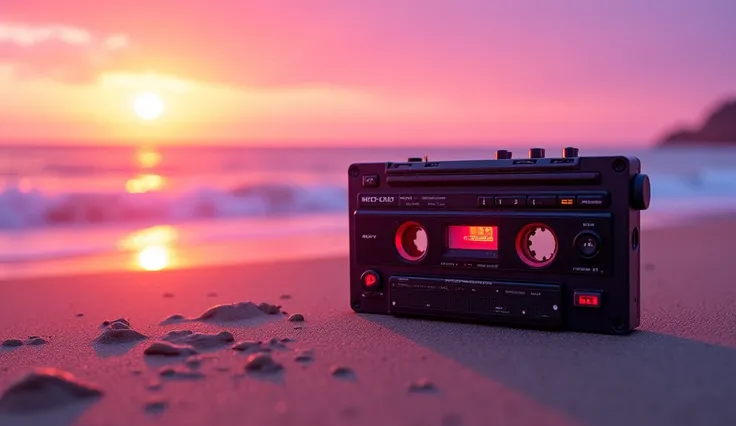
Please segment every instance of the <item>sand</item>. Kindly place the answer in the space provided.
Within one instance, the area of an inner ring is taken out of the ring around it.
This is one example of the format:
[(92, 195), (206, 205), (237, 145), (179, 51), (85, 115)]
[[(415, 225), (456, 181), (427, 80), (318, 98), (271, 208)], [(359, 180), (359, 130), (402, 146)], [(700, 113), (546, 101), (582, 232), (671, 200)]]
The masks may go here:
[(0, 283), (0, 372), (0, 425), (139, 425), (154, 424), (191, 425), (428, 425), (451, 426), (488, 425), (736, 425), (736, 281), (729, 267), (730, 240), (736, 237), (736, 223), (713, 220), (688, 227), (643, 232), (642, 239), (643, 260), (642, 327), (630, 336), (609, 336), (564, 332), (551, 332), (354, 314), (348, 307), (347, 258), (214, 267), (174, 271), (113, 273), (57, 278), (25, 279)]

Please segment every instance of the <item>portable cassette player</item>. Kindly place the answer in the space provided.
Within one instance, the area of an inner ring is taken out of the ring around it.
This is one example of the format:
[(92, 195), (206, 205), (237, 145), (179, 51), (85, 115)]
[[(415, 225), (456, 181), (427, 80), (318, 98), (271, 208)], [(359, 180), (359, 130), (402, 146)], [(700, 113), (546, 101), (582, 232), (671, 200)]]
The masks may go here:
[(559, 158), (546, 158), (544, 148), (531, 148), (527, 158), (512, 158), (510, 151), (498, 150), (494, 159), (451, 161), (430, 161), (426, 158), (409, 158), (407, 162), (359, 163), (349, 165), (350, 305), (358, 313), (441, 318), (549, 329), (560, 329), (610, 334), (626, 334), (640, 325), (640, 212), (650, 205), (650, 185), (638, 158), (619, 156), (579, 157), (577, 148), (567, 147)]

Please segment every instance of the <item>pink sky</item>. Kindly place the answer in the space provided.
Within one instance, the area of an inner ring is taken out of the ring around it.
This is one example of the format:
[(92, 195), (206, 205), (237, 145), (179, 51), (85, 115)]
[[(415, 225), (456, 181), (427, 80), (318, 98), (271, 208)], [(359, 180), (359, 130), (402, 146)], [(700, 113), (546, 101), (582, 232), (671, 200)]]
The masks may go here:
[[(28, 0), (4, 3), (0, 23), (0, 140), (137, 140), (141, 138), (216, 140), (361, 140), (418, 142), (456, 140), (469, 141), (552, 141), (649, 142), (682, 121), (697, 122), (714, 103), (736, 92), (736, 59), (732, 51), (736, 33), (736, 2), (725, 0), (616, 1), (456, 0), (443, 2), (424, 0), (286, 0), (262, 2), (228, 1), (129, 0), (125, 2)], [(153, 124), (144, 123), (132, 114), (132, 99), (140, 91), (158, 92), (167, 104), (164, 116)]]

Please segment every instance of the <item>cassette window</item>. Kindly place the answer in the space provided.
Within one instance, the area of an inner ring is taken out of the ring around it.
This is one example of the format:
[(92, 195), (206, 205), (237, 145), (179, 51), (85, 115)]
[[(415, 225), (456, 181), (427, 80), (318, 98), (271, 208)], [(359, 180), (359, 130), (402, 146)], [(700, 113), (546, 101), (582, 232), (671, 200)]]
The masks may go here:
[(453, 257), (490, 258), (497, 258), (499, 246), (498, 239), (498, 226), (492, 225), (449, 225), (447, 229), (446, 250), (445, 254)]

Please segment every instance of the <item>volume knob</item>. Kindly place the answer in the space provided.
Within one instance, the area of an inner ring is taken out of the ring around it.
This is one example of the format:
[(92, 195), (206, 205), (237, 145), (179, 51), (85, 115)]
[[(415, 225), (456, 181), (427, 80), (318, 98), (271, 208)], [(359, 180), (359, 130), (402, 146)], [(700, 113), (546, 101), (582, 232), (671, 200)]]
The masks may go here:
[(563, 158), (571, 158), (578, 157), (579, 149), (574, 147), (565, 147), (563, 150)]
[(531, 148), (529, 151), (529, 158), (544, 158), (545, 156), (545, 150), (542, 148)]
[(495, 156), (496, 159), (511, 159), (512, 157), (512, 152), (505, 150), (497, 150)]

